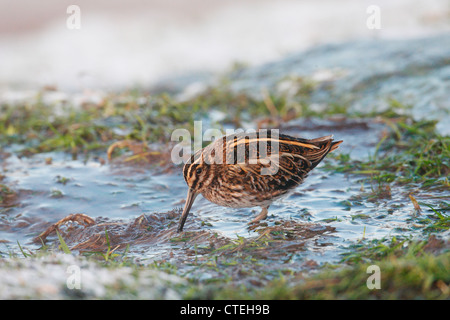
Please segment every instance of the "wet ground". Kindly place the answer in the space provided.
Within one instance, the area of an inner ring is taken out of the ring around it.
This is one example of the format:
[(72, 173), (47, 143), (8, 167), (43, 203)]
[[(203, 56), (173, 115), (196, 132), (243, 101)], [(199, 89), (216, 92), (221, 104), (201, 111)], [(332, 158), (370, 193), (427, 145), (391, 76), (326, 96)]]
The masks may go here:
[[(215, 279), (225, 277), (221, 268), (204, 268), (219, 255), (231, 269), (236, 265), (235, 281), (258, 285), (262, 281), (270, 279), (280, 270), (301, 273), (326, 263), (337, 264), (350, 246), (363, 239), (380, 239), (394, 236), (422, 238), (424, 225), (414, 222), (417, 213), (409, 195), (413, 194), (417, 201), (433, 204), (448, 197), (448, 189), (444, 188), (432, 191), (422, 191), (413, 185), (389, 187), (380, 191), (378, 184), (364, 175), (340, 173), (327, 169), (326, 164), (336, 160), (328, 158), (289, 196), (273, 204), (266, 219), (255, 228), (250, 228), (248, 223), (258, 213), (258, 209), (233, 209), (217, 206), (200, 197), (195, 203), (183, 233), (177, 233), (176, 229), (187, 190), (181, 171), (181, 166), (172, 166), (164, 172), (150, 167), (147, 162), (125, 162), (126, 155), (106, 161), (107, 154), (87, 160), (73, 160), (72, 156), (61, 152), (43, 153), (20, 158), (13, 152), (3, 154), (2, 183), (15, 192), (0, 208), (0, 254), (4, 257), (21, 254), (21, 250), (36, 252), (43, 244), (56, 246), (60, 244), (56, 231), (60, 233), (71, 251), (86, 254), (107, 252), (124, 253), (130, 258), (145, 265), (165, 262), (177, 267), (177, 274), (201, 280)], [(293, 120), (282, 125), (281, 132), (310, 138), (331, 133), (344, 142), (336, 153), (350, 154), (353, 159), (364, 159), (372, 154), (386, 130), (385, 123), (372, 119), (350, 120), (340, 117), (325, 120), (321, 119)], [(245, 257), (260, 260), (260, 273), (242, 274), (242, 262), (245, 266)], [(227, 277), (234, 273), (228, 270)]]
[[(0, 283), (9, 288), (21, 288), (20, 277), (29, 277), (37, 269), (50, 283), (54, 280), (46, 264), (57, 265), (52, 255), (39, 261), (40, 253), (70, 251), (76, 257), (94, 257), (108, 263), (114, 260), (176, 274), (175, 284), (190, 279), (205, 283), (219, 281), (259, 288), (281, 275), (296, 280), (330, 265), (339, 268), (344, 265), (343, 254), (356, 253), (355, 245), (368, 246), (398, 239), (428, 240), (431, 233), (438, 252), (449, 248), (449, 151), (449, 35), (441, 34), (425, 38), (394, 40), (379, 39), (321, 45), (268, 63), (237, 67), (225, 75), (188, 73), (185, 78), (175, 74), (144, 92), (138, 89), (113, 93), (93, 90), (75, 93), (56, 87), (11, 90), (7, 88), (0, 93), (0, 143), (0, 262), (4, 273), (0, 273)], [(224, 128), (272, 126), (289, 135), (311, 138), (332, 134), (344, 143), (324, 160), (294, 192), (271, 206), (268, 218), (252, 229), (248, 224), (260, 209), (232, 209), (217, 206), (200, 197), (196, 200), (182, 234), (177, 233), (176, 228), (187, 191), (180, 166), (170, 163), (170, 133), (177, 128), (192, 129), (192, 121), (201, 119), (208, 125)], [(91, 270), (89, 279), (103, 273), (85, 261), (62, 258), (63, 264), (79, 264)], [(54, 274), (60, 281), (56, 290), (67, 298), (64, 272), (59, 271)], [(448, 280), (434, 286), (448, 298)], [(57, 67), (65, 81), (72, 90), (75, 82)], [(12, 257), (36, 258), (39, 262), (16, 262)], [(90, 297), (105, 297), (92, 289)], [(0, 297), (16, 297), (5, 290)], [(117, 77), (129, 85), (129, 77)], [(151, 297), (175, 297), (157, 293)], [(109, 145), (121, 149), (110, 153)], [(396, 162), (392, 168), (385, 158)], [(124, 269), (126, 279), (132, 271)], [(112, 277), (120, 282), (121, 274)], [(149, 277), (163, 278), (160, 273)], [(24, 74), (18, 73), (18, 83)]]

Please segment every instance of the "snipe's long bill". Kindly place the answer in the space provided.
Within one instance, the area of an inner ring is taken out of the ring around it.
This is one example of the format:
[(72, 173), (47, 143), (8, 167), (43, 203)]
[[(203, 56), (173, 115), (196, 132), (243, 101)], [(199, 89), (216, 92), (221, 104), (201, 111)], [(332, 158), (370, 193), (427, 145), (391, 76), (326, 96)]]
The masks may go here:
[(184, 165), (183, 172), (184, 178), (189, 188), (185, 205), (178, 227), (178, 232), (182, 231), (194, 201), (198, 194), (202, 194), (204, 198), (216, 204), (227, 207), (240, 208), (260, 206), (263, 211), (250, 222), (257, 222), (267, 217), (269, 205), (277, 199), (285, 195), (302, 183), (309, 173), (313, 169), (321, 162), (328, 153), (336, 149), (344, 141), (334, 141), (331, 135), (314, 139), (303, 139), (280, 134), (273, 134), (269, 131), (264, 135), (258, 132), (252, 134), (244, 133), (230, 135), (218, 139), (192, 156), (189, 162)]

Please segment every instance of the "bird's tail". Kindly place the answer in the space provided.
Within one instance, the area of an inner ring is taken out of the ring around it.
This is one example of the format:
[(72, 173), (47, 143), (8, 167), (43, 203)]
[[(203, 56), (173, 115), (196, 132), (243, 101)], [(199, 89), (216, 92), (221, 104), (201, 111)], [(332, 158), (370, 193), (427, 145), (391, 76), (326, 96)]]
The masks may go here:
[(318, 165), (328, 153), (338, 148), (343, 141), (344, 140), (337, 141), (333, 141), (333, 135), (328, 135), (330, 136), (326, 136), (308, 140), (307, 141), (319, 148), (308, 150), (305, 156), (312, 164), (311, 169)]
[(341, 141), (333, 141), (329, 152), (336, 150), (343, 141), (344, 140), (339, 140)]

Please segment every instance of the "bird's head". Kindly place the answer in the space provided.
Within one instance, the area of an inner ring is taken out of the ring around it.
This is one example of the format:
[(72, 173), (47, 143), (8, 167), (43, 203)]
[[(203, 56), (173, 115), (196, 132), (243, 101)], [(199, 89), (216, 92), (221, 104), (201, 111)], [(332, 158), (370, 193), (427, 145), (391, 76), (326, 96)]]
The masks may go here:
[[(182, 231), (184, 224), (190, 211), (192, 205), (197, 195), (201, 193), (207, 189), (211, 183), (214, 177), (212, 170), (212, 166), (203, 162), (197, 161), (193, 161), (184, 165), (183, 172), (184, 178), (189, 188), (184, 209), (179, 223), (178, 232)], [(193, 160), (193, 157), (190, 159)]]

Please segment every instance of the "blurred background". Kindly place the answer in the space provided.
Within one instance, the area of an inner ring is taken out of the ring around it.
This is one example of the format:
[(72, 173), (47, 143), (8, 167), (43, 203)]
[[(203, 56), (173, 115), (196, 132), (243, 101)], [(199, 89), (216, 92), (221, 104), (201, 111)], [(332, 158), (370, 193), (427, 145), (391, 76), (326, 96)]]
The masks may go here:
[[(383, 39), (402, 39), (430, 36), (449, 31), (450, 1), (446, 0), (291, 0), (273, 1), (239, 0), (151, 0), (147, 1), (133, 0), (128, 1), (106, 0), (95, 1), (79, 0), (45, 0), (41, 1), (21, 0), (17, 1), (0, 0), (0, 93), (12, 90), (37, 89), (50, 86), (62, 91), (77, 92), (87, 89), (118, 90), (137, 87), (148, 88), (166, 79), (194, 75), (216, 74), (228, 71), (236, 64), (252, 66), (279, 59), (287, 55), (319, 45), (372, 38)], [(369, 5), (378, 5), (381, 10), (381, 30), (370, 30), (365, 23), (369, 15), (366, 11)], [(81, 29), (69, 29), (66, 23), (69, 16), (66, 9), (74, 3), (81, 8)]]

